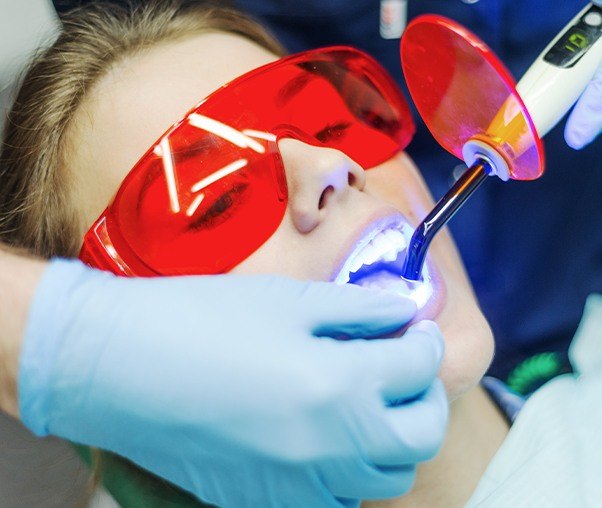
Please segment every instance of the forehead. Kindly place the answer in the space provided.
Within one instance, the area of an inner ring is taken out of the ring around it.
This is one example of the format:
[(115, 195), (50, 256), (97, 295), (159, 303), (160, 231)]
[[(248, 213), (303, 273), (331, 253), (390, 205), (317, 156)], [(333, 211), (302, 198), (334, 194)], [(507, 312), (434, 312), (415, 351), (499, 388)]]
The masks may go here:
[(100, 214), (118, 188), (124, 177), (139, 158), (164, 131), (196, 103), (222, 85), (255, 68), (277, 59), (275, 55), (240, 36), (217, 32), (204, 34), (156, 46), (145, 52), (125, 59), (109, 71), (90, 92), (75, 114), (68, 138), (68, 167), (77, 169), (73, 173), (76, 206), (80, 206), (88, 225)]

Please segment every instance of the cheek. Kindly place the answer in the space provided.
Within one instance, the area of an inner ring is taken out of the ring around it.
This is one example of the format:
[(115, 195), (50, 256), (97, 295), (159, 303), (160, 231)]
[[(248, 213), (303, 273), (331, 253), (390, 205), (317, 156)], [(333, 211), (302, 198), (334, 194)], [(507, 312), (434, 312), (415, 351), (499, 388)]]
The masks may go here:
[(336, 243), (336, 239), (329, 238), (325, 239), (313, 235), (305, 236), (298, 233), (292, 223), (289, 213), (287, 212), (280, 225), (271, 237), (258, 249), (231, 270), (230, 273), (239, 274), (267, 274), (285, 276), (303, 280), (329, 280), (332, 267), (331, 249)]
[(242, 274), (273, 274), (289, 276), (295, 276), (294, 262), (286, 246), (294, 245), (294, 239), (287, 233), (286, 218), (285, 218), (278, 229), (272, 236), (253, 253), (233, 268), (229, 273)]
[(487, 369), (493, 356), (494, 348), (493, 336), (487, 321), (479, 310), (475, 301), (467, 294), (459, 293), (455, 295), (457, 305), (450, 308), (435, 320), (443, 332), (446, 344), (446, 351), (439, 375), (444, 383), (450, 400), (456, 399), (479, 382)]

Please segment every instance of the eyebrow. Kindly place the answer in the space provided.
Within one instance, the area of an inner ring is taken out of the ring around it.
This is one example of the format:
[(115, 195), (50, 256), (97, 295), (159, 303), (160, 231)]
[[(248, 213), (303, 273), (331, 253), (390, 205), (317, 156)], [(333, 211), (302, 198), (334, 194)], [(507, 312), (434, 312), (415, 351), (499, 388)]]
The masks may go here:
[(305, 88), (313, 76), (312, 76), (307, 72), (304, 73), (296, 77), (289, 81), (280, 89), (276, 95), (275, 102), (276, 106), (281, 107), (288, 103)]

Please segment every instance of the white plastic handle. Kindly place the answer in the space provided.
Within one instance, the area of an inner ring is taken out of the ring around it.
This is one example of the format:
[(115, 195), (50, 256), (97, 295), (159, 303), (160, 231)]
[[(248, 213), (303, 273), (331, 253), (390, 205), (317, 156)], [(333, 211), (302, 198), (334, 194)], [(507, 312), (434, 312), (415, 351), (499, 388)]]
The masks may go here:
[[(560, 119), (564, 116), (579, 97), (592, 78), (598, 66), (602, 61), (602, 36), (594, 44), (572, 67), (564, 68), (558, 67), (545, 61), (544, 57), (555, 44), (565, 33), (571, 27), (592, 7), (591, 2), (576, 16), (569, 23), (543, 51), (524, 75), (518, 84), (517, 89), (529, 112), (540, 137), (542, 137), (553, 128)], [(594, 15), (589, 17), (590, 23), (602, 22), (602, 16), (598, 16), (594, 13), (589, 13)]]

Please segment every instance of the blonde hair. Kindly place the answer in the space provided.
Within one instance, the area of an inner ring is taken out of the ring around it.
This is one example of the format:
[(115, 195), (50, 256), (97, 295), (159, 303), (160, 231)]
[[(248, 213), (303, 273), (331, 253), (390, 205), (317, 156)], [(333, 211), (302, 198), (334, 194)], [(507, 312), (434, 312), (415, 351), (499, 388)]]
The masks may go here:
[[(69, 190), (69, 173), (78, 169), (69, 167), (66, 153), (66, 136), (72, 117), (89, 90), (115, 65), (126, 58), (160, 43), (181, 39), (210, 31), (221, 31), (240, 35), (281, 56), (285, 50), (261, 25), (235, 10), (208, 5), (199, 1), (154, 0), (120, 6), (109, 3), (95, 2), (74, 10), (63, 19), (63, 29), (53, 45), (35, 57), (25, 75), (13, 106), (7, 118), (0, 156), (0, 242), (22, 248), (43, 257), (59, 256), (74, 257), (79, 252), (82, 226), (77, 209), (71, 202)], [(90, 453), (86, 448), (78, 447), (80, 454), (93, 464), (94, 478), (99, 479), (102, 469), (110, 490), (122, 506), (163, 506), (170, 503), (188, 506), (203, 506), (189, 494), (111, 454)], [(126, 474), (129, 487), (124, 489), (122, 479)], [(111, 477), (119, 479), (111, 483)]]
[(172, 0), (155, 0), (121, 6), (108, 3), (94, 2), (73, 11), (64, 18), (64, 28), (54, 44), (35, 58), (25, 76), (13, 107), (8, 116), (0, 159), (0, 241), (13, 246), (26, 248), (43, 257), (60, 256), (75, 257), (80, 247), (79, 238), (83, 228), (77, 209), (71, 202), (67, 174), (68, 162), (65, 152), (65, 134), (75, 111), (93, 85), (121, 60), (162, 42), (177, 40), (209, 31), (222, 31), (241, 35), (278, 55), (284, 54), (283, 47), (256, 22), (234, 10), (195, 2)]

